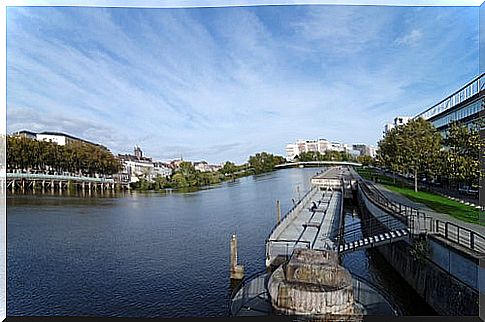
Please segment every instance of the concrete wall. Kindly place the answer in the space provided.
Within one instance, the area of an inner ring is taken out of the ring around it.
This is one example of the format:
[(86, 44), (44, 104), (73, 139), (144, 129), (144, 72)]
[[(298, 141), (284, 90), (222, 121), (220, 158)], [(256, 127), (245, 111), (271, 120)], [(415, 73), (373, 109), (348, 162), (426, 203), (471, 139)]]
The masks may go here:
[[(452, 246), (438, 237), (427, 236), (426, 240), (429, 246), (426, 256), (420, 260), (414, 257), (411, 252), (414, 240), (396, 242), (374, 248), (380, 252), (389, 263), (426, 302), (440, 315), (478, 315), (479, 304), (478, 289), (478, 258)], [(384, 214), (382, 209), (377, 207), (361, 193), (358, 193), (359, 204), (363, 207), (361, 213), (364, 218), (374, 218), (372, 225), (387, 226), (386, 221), (382, 219)], [(369, 227), (363, 227), (364, 231), (369, 229)]]

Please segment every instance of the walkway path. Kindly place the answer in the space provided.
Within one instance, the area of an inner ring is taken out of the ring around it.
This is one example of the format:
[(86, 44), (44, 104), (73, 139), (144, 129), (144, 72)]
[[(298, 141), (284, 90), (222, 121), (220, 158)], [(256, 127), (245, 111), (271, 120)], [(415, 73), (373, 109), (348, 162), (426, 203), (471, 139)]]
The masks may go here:
[[(444, 221), (447, 221), (455, 224), (474, 231), (484, 236), (485, 236), (485, 226), (483, 226), (476, 224), (465, 222), (446, 214), (436, 212), (425, 205), (413, 201), (409, 199), (398, 193), (393, 192), (378, 183), (373, 185), (386, 197), (390, 200), (412, 207), (416, 208), (425, 213), (427, 216)], [(477, 212), (479, 211), (477, 208)]]

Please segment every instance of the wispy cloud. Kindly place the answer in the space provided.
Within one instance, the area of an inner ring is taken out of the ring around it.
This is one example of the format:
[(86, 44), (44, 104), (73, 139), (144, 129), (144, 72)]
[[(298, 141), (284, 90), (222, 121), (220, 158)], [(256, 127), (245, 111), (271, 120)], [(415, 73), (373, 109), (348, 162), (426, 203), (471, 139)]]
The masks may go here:
[(9, 131), (24, 129), (64, 131), (106, 145), (115, 152), (129, 153), (135, 144), (141, 145), (147, 155), (165, 159), (182, 155), (189, 159), (205, 159), (210, 162), (245, 161), (250, 154), (263, 150), (283, 154), (285, 144), (299, 138), (325, 137), (336, 140), (374, 144), (381, 134), (382, 125), (397, 114), (415, 114), (474, 76), (478, 61), (477, 8), (407, 8), (324, 6), (296, 6), (288, 7), (177, 9), (33, 8), (9, 8), (7, 14), (7, 125)]
[(400, 37), (396, 38), (395, 43), (399, 45), (402, 45), (415, 46), (420, 39), (422, 38), (423, 34), (420, 30), (414, 29), (409, 33)]

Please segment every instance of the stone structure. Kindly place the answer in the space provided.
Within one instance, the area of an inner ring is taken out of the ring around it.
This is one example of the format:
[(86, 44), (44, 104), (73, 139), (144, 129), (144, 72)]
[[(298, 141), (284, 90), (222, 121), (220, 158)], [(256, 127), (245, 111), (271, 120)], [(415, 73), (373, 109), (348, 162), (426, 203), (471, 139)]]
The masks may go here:
[(268, 289), (273, 307), (278, 314), (305, 316), (314, 319), (334, 320), (337, 316), (339, 320), (362, 320), (363, 307), (356, 303), (353, 292), (352, 277), (346, 269), (338, 264), (338, 256), (336, 252), (320, 250), (297, 249), (290, 260), (276, 269), (270, 277), (268, 283)]
[(243, 279), (244, 275), (244, 269), (243, 265), (238, 265), (237, 260), (237, 240), (236, 235), (232, 235), (231, 242), (231, 261), (230, 274), (230, 278), (234, 280), (239, 280)]

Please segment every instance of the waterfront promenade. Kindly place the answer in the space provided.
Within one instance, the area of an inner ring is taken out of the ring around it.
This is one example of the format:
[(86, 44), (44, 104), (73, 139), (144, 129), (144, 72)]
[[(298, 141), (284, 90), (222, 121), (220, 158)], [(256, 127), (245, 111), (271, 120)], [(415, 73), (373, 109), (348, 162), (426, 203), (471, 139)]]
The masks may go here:
[[(447, 214), (439, 213), (420, 203), (415, 202), (411, 200), (400, 194), (391, 191), (386, 188), (380, 184), (374, 184), (374, 188), (375, 187), (387, 198), (392, 201), (411, 207), (415, 208), (424, 213), (425, 215), (444, 222), (450, 222), (456, 225), (469, 229), (478, 233), (485, 236), (485, 226), (480, 225), (466, 222), (455, 218)], [(477, 214), (479, 211), (477, 208)]]

